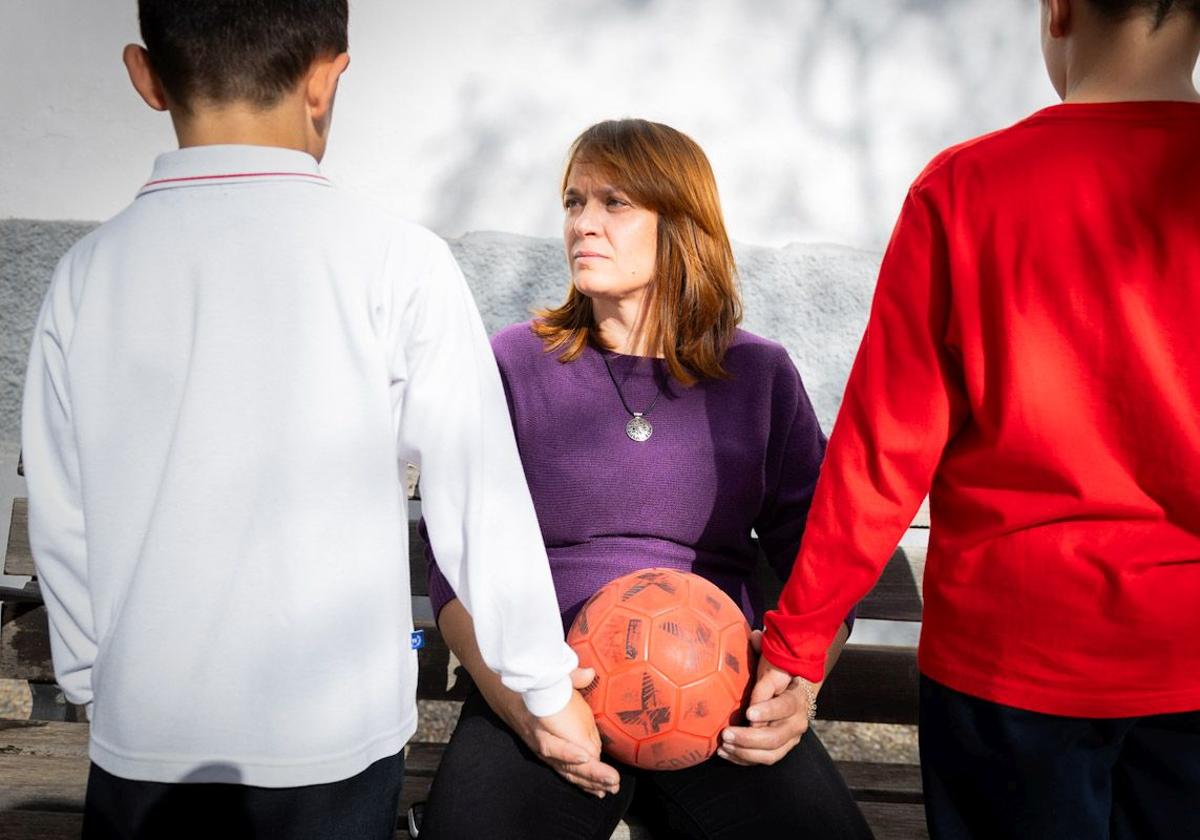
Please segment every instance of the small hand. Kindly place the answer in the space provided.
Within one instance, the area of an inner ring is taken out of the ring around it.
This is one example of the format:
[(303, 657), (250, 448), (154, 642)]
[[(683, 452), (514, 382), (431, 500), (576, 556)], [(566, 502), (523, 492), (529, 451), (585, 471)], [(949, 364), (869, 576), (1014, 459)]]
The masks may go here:
[[(777, 668), (760, 656), (756, 683), (752, 690), (746, 714), (750, 727), (727, 727), (723, 732), (718, 755), (738, 765), (775, 764), (797, 745), (809, 726), (810, 714), (819, 686)], [(756, 652), (761, 652), (761, 631), (755, 630), (751, 635), (751, 643)]]
[(518, 712), (519, 722), (514, 728), (532, 751), (569, 782), (600, 798), (609, 793), (614, 794), (619, 790), (620, 776), (615, 769), (600, 761), (600, 740), (591, 709), (578, 691), (590, 683), (594, 677), (593, 669), (577, 669), (571, 674), (575, 690), (567, 707), (554, 715), (538, 718), (523, 709)]

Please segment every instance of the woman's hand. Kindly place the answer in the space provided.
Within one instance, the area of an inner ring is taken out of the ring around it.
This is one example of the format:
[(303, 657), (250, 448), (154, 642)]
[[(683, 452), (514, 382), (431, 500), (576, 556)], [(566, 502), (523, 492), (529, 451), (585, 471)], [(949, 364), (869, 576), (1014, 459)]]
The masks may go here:
[(467, 670), (488, 705), (522, 740), (531, 751), (569, 782), (598, 797), (617, 792), (621, 778), (614, 768), (600, 761), (600, 740), (591, 709), (580, 693), (595, 677), (594, 669), (576, 669), (571, 674), (574, 690), (567, 706), (556, 714), (539, 718), (529, 712), (521, 696), (503, 685), (498, 674), (488, 668), (479, 651), (471, 618), (459, 600), (453, 599), (444, 605), (438, 618), (439, 627), (447, 644)]
[[(751, 725), (744, 727), (727, 727), (722, 734), (722, 742), (717, 754), (733, 763), (745, 766), (756, 764), (775, 764), (795, 747), (808, 729), (820, 684), (813, 684), (799, 677), (794, 677), (770, 664), (765, 657), (760, 656), (756, 684), (752, 690), (746, 716)], [(755, 630), (751, 635), (751, 643), (756, 653), (761, 653), (761, 631)]]
[(575, 690), (567, 707), (554, 715), (539, 718), (529, 712), (519, 695), (509, 692), (502, 703), (494, 705), (498, 713), (533, 752), (567, 781), (600, 798), (619, 791), (620, 775), (614, 768), (600, 761), (600, 741), (592, 711), (579, 692), (595, 678), (593, 669), (577, 669), (571, 674)]

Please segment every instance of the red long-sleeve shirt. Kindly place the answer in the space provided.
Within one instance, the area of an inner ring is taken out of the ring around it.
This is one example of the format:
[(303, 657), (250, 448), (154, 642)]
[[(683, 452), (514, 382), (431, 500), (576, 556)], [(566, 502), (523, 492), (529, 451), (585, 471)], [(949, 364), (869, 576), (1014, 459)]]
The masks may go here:
[(847, 609), (870, 589), (928, 491), (931, 515), (919, 660), (922, 673), (952, 688), (993, 702), (1052, 714), (1114, 717), (1200, 709), (1200, 103), (1059, 104), (1015, 125), (950, 149), (933, 160), (910, 190), (882, 264), (872, 310), (829, 445), (799, 556), (777, 611), (767, 614), (764, 653), (774, 665), (815, 680), (822, 674), (825, 651)]

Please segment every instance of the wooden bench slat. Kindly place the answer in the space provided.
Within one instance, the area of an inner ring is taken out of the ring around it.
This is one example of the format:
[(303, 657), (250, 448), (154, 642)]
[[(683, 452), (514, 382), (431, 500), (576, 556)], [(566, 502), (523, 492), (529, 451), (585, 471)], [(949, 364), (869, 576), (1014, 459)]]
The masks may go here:
[[(869, 619), (919, 621), (921, 617), (921, 588), (925, 559), (925, 549), (920, 546), (903, 546), (893, 555), (879, 583), (859, 606), (859, 617)], [(36, 574), (28, 542), (28, 508), (26, 499), (18, 498), (13, 500), (12, 513), (5, 567), (5, 574), (32, 576)], [(413, 596), (428, 595), (423, 542), (419, 537), (416, 522), (409, 522), (410, 567), (410, 585)], [(783, 584), (764, 563), (757, 575), (757, 580), (768, 602), (776, 601)]]
[(920, 804), (922, 800), (922, 783), (919, 766), (907, 764), (852, 761), (838, 761), (837, 766), (858, 802), (905, 803)]
[[(920, 622), (923, 608), (922, 586), (927, 547), (920, 545), (904, 545), (897, 548), (888, 562), (877, 584), (858, 605), (857, 617), (864, 619)], [(754, 579), (768, 604), (776, 604), (784, 584), (764, 560), (755, 570)]]
[(18, 603), (24, 603), (39, 604), (43, 602), (43, 598), (38, 581), (30, 580), (20, 587), (0, 585), (0, 601)]
[(427, 565), (424, 554), (424, 542), (421, 538), (418, 531), (418, 523), (410, 521), (409, 526), (410, 586), (412, 596), (423, 596), (428, 594)]
[(53, 682), (55, 678), (52, 667), (48, 625), (44, 605), (13, 603), (4, 603), (0, 608), (0, 677), (11, 679), (20, 679), (36, 682)]
[[(4, 574), (20, 576), (36, 577), (36, 570), (33, 560), (28, 535), (28, 499), (18, 497), (13, 499), (7, 548), (4, 561)], [(410, 568), (410, 581), (413, 595), (427, 595), (427, 581), (423, 551), (423, 542), (418, 534), (417, 522), (409, 522)]]
[(82, 811), (89, 765), (87, 759), (70, 756), (16, 755), (0, 753), (0, 812), (6, 820), (8, 811), (21, 810), (60, 811)]
[(848, 644), (843, 651), (835, 668), (823, 686), (818, 701), (818, 717), (833, 720), (884, 723), (917, 724), (919, 704), (917, 654), (915, 648)]
[(929, 836), (926, 824), (923, 805), (917, 804), (875, 803), (865, 802), (859, 804), (877, 840), (928, 840)]
[[(860, 802), (907, 803), (921, 804), (921, 781), (919, 769), (915, 765), (843, 761), (838, 763), (838, 767), (855, 797)], [(406, 763), (406, 776), (433, 778), (446, 747), (445, 743), (411, 742), (409, 748)]]
[[(52, 757), (88, 761), (88, 726), (84, 723), (0, 720), (0, 755)], [(898, 802), (919, 802), (921, 786), (919, 770), (915, 765), (856, 761), (839, 761), (838, 766), (856, 798), (861, 801)], [(433, 778), (446, 746), (444, 743), (414, 741), (409, 743), (406, 761), (406, 776)]]
[(445, 743), (435, 742), (409, 741), (405, 765), (405, 774), (406, 778), (410, 776), (431, 778), (435, 775), (441, 759), (446, 747)]
[(12, 502), (8, 540), (4, 563), (4, 573), (10, 575), (31, 576), (36, 575), (28, 535), (28, 500), (17, 496)]
[(11, 811), (0, 813), (6, 840), (77, 840), (81, 836), (83, 818), (82, 813), (31, 811)]
[(66, 757), (86, 760), (88, 756), (88, 724), (32, 720), (14, 720), (0, 719), (0, 754), (13, 755), (32, 755)]
[[(849, 644), (843, 651), (835, 669), (823, 687), (819, 703), (819, 713), (824, 719), (865, 722), (911, 724), (917, 723), (918, 679), (916, 652), (914, 648)], [(432, 622), (424, 622), (426, 644), (419, 656), (418, 698), (429, 700), (463, 700), (470, 691), (470, 678), (452, 655)]]
[[(0, 678), (25, 680), (34, 683), (53, 683), (55, 679), (51, 657), (48, 627), (44, 605), (6, 604), (0, 605)], [(461, 700), (465, 698), (470, 683), (465, 679), (454, 680), (455, 667), (464, 678), (465, 673), (451, 656), (434, 622), (416, 621), (416, 628), (425, 630), (426, 644), (419, 654), (419, 674), (417, 695), (420, 699)]]
[[(925, 546), (902, 546), (894, 553), (877, 584), (858, 606), (858, 617), (868, 619), (920, 622), (923, 604), (921, 591), (926, 553)], [(412, 596), (428, 595), (428, 589), (423, 544), (416, 532), (415, 525), (410, 525), (410, 583)], [(763, 562), (755, 571), (755, 577), (767, 603), (776, 603), (783, 584), (769, 567)]]
[(896, 550), (875, 586), (859, 604), (857, 614), (858, 618), (869, 619), (917, 622), (921, 621), (923, 607), (922, 586), (926, 554), (926, 548), (922, 546), (902, 546)]
[[(34, 683), (53, 683), (55, 679), (49, 649), (49, 637), (44, 605), (4, 604), (0, 609), (0, 678), (25, 680)], [(436, 700), (464, 700), (469, 686), (465, 673), (451, 656), (435, 625), (428, 622), (417, 622), (417, 628), (426, 630), (426, 645), (419, 655), (418, 698)]]
[[(8, 544), (4, 562), (4, 574), (37, 577), (28, 538), (28, 507), (27, 498), (13, 498)], [(417, 522), (409, 522), (410, 565), (410, 583), (413, 595), (428, 595), (426, 568), (423, 552), (423, 542), (418, 534)], [(17, 598), (15, 592), (12, 597)]]
[[(849, 644), (844, 650), (836, 668), (823, 689), (820, 704), (823, 718), (839, 720), (913, 724), (917, 718), (917, 670), (915, 649), (908, 648)], [(0, 618), (3, 622), (0, 634), (0, 676), (46, 683), (54, 681), (49, 651), (49, 640), (42, 606), (5, 604)], [(417, 621), (417, 627), (425, 631), (425, 647), (419, 652), (418, 698), (428, 700), (463, 700), (469, 692), (470, 679), (452, 655), (432, 621)], [(880, 686), (890, 686), (887, 691), (881, 693)]]
[(445, 700), (460, 701), (466, 698), (472, 685), (469, 675), (450, 652), (434, 621), (414, 621), (416, 628), (424, 631), (425, 644), (418, 654), (419, 670), (418, 674), (417, 697), (423, 700)]

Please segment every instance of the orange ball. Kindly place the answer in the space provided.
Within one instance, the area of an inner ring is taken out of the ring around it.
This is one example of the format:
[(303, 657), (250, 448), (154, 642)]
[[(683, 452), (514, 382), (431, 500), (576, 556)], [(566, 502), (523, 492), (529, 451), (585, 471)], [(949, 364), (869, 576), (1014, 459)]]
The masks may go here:
[(748, 695), (753, 662), (749, 626), (740, 609), (722, 590), (698, 575), (667, 569), (647, 569), (617, 578), (600, 589), (583, 605), (566, 638), (578, 655), (581, 666), (596, 669), (596, 679), (582, 692), (593, 711), (605, 751), (620, 761), (643, 768), (660, 770), (681, 769), (703, 762), (717, 750), (722, 729), (739, 721)]

